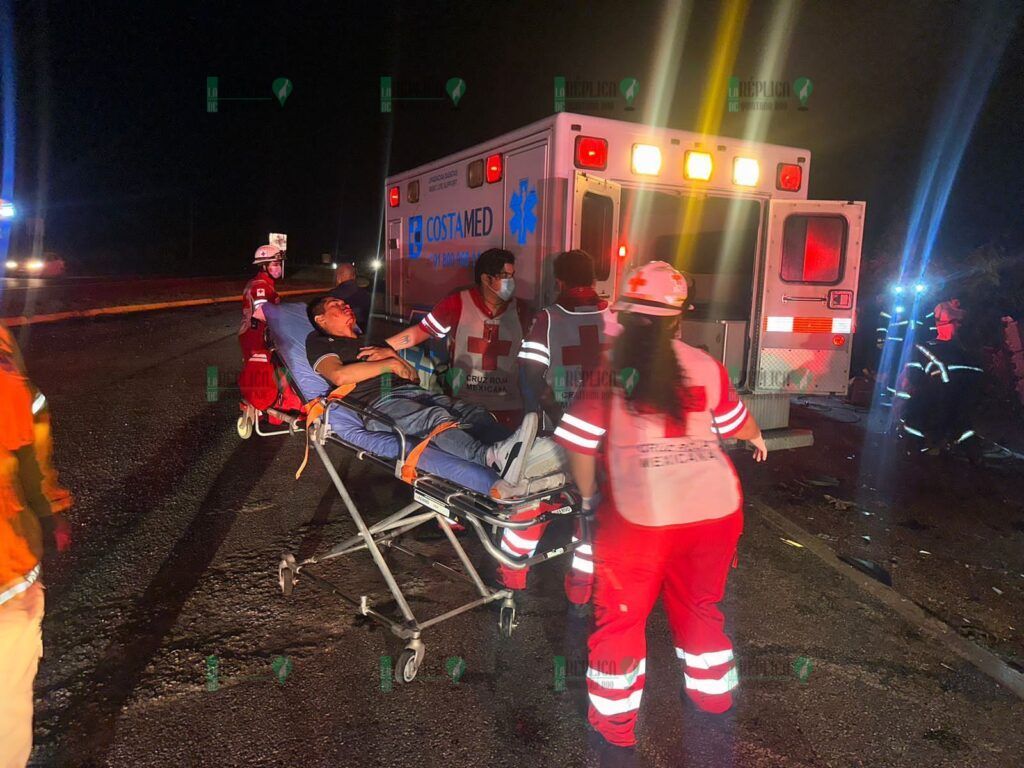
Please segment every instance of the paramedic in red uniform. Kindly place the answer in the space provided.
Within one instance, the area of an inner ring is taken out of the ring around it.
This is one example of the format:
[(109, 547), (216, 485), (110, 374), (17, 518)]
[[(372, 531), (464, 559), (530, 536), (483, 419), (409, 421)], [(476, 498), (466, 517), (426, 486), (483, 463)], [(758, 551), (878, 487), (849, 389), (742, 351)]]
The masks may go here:
[[(528, 412), (544, 412), (552, 425), (557, 424), (585, 374), (599, 366), (606, 341), (606, 326), (612, 314), (607, 302), (599, 298), (596, 290), (593, 258), (583, 250), (570, 250), (555, 256), (553, 270), (558, 290), (556, 302), (539, 311), (518, 355), (520, 384), (525, 408)], [(591, 544), (587, 540), (575, 550), (565, 585), (567, 598), (575, 605), (586, 605), (590, 601), (593, 577), (593, 557)], [(501, 543), (502, 548), (513, 555), (533, 555), (546, 526), (542, 524), (525, 530), (505, 529)], [(504, 585), (513, 589), (525, 589), (528, 569), (515, 570), (500, 566)], [(573, 538), (574, 543), (579, 541), (581, 533), (578, 529)], [(537, 511), (523, 513), (527, 517)]]
[(276, 283), (283, 275), (285, 254), (277, 247), (269, 244), (260, 246), (256, 251), (253, 264), (260, 267), (258, 272), (245, 286), (242, 299), (242, 321), (239, 331), (239, 340), (244, 361), (248, 361), (255, 354), (268, 354), (265, 336), (266, 328), (262, 306), (268, 302), (276, 305), (280, 300), (275, 287)]
[(596, 625), (589, 641), (588, 684), (590, 724), (612, 745), (631, 748), (635, 744), (634, 727), (646, 678), (646, 620), (659, 595), (665, 604), (687, 696), (702, 711), (719, 714), (729, 709), (738, 679), (732, 648), (719, 607), (743, 525), (740, 481), (719, 440), (731, 437), (751, 441), (758, 462), (768, 455), (759, 428), (732, 387), (722, 363), (675, 338), (687, 293), (685, 278), (665, 262), (654, 261), (632, 271), (615, 306), (622, 328), (611, 353), (610, 366), (587, 378), (556, 430), (556, 438), (568, 451), (573, 476), (585, 499), (596, 494), (597, 451), (602, 450), (605, 478), (596, 511), (594, 612)]
[[(454, 379), (452, 389), (459, 399), (490, 410), (500, 423), (512, 430), (522, 419), (523, 410), (518, 385), (517, 358), (530, 317), (528, 304), (514, 297), (515, 256), (507, 250), (493, 248), (482, 252), (475, 263), (473, 287), (451, 293), (439, 302), (418, 325), (412, 326), (387, 339), (386, 344), (398, 351), (419, 345), (429, 338), (447, 339)], [(366, 359), (373, 360), (373, 352), (368, 350)]]

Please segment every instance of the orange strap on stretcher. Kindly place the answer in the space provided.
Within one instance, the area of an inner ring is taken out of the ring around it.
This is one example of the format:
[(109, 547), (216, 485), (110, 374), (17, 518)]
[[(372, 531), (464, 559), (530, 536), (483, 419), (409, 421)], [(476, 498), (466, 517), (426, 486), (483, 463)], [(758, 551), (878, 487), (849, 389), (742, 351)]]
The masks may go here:
[(296, 480), (300, 477), (308, 462), (309, 448), (309, 427), (326, 412), (329, 401), (342, 399), (349, 394), (356, 388), (356, 384), (346, 384), (338, 387), (325, 396), (314, 399), (304, 406), (306, 413), (306, 441), (304, 457), (295, 475)]
[(436, 427), (418, 444), (412, 450), (408, 455), (405, 462), (401, 468), (401, 479), (408, 484), (412, 484), (417, 478), (416, 468), (421, 455), (425, 449), (434, 437), (450, 429), (459, 427), (459, 422), (447, 422)]

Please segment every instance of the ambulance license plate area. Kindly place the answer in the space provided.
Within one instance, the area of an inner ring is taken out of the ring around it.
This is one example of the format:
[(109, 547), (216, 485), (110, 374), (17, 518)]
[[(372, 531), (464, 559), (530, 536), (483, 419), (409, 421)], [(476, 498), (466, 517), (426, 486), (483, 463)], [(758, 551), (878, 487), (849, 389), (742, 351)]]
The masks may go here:
[(415, 501), (430, 509), (443, 515), (446, 517), (451, 518), (450, 510), (445, 504), (415, 489), (413, 496)]

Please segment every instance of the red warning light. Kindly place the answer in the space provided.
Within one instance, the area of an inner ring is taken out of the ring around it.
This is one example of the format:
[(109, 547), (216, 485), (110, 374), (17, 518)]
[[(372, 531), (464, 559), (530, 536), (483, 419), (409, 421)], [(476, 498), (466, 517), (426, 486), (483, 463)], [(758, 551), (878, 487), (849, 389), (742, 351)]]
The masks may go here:
[(388, 198), (389, 206), (393, 208), (394, 207), (398, 207), (400, 202), (400, 189), (397, 185), (389, 189)]
[(577, 167), (597, 170), (606, 170), (608, 159), (608, 141), (602, 138), (585, 136), (577, 136), (575, 144), (575, 163)]
[(503, 173), (503, 163), (501, 154), (494, 154), (487, 157), (485, 175), (487, 183), (495, 183), (501, 181)]
[(833, 346), (840, 347), (844, 345), (846, 340), (845, 336), (841, 335), (835, 335), (832, 340)]
[(777, 170), (777, 189), (784, 191), (798, 191), (802, 183), (802, 167), (795, 164), (779, 163)]

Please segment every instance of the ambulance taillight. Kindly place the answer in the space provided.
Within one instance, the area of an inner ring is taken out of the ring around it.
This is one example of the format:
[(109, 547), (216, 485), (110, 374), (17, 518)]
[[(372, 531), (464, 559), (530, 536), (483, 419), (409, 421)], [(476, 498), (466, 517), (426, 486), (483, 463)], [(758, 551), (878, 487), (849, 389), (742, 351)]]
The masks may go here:
[(757, 185), (759, 180), (759, 165), (757, 160), (752, 158), (738, 157), (734, 159), (733, 170), (733, 179), (734, 183), (740, 186), (745, 186), (752, 187)]
[(608, 141), (602, 138), (585, 136), (578, 136), (575, 141), (575, 165), (579, 168), (595, 170), (606, 170), (608, 161)]
[(501, 154), (497, 153), (487, 157), (486, 162), (485, 175), (487, 183), (495, 183), (501, 181), (503, 173), (503, 159)]
[(388, 198), (389, 207), (398, 207), (400, 202), (400, 189), (398, 186), (394, 186), (389, 189)]
[(795, 164), (779, 163), (777, 169), (777, 173), (776, 186), (778, 190), (795, 192), (800, 190), (802, 182), (802, 170), (801, 166)]
[(684, 177), (690, 180), (706, 181), (711, 178), (713, 167), (713, 161), (710, 153), (695, 151), (686, 151), (684, 158)]

